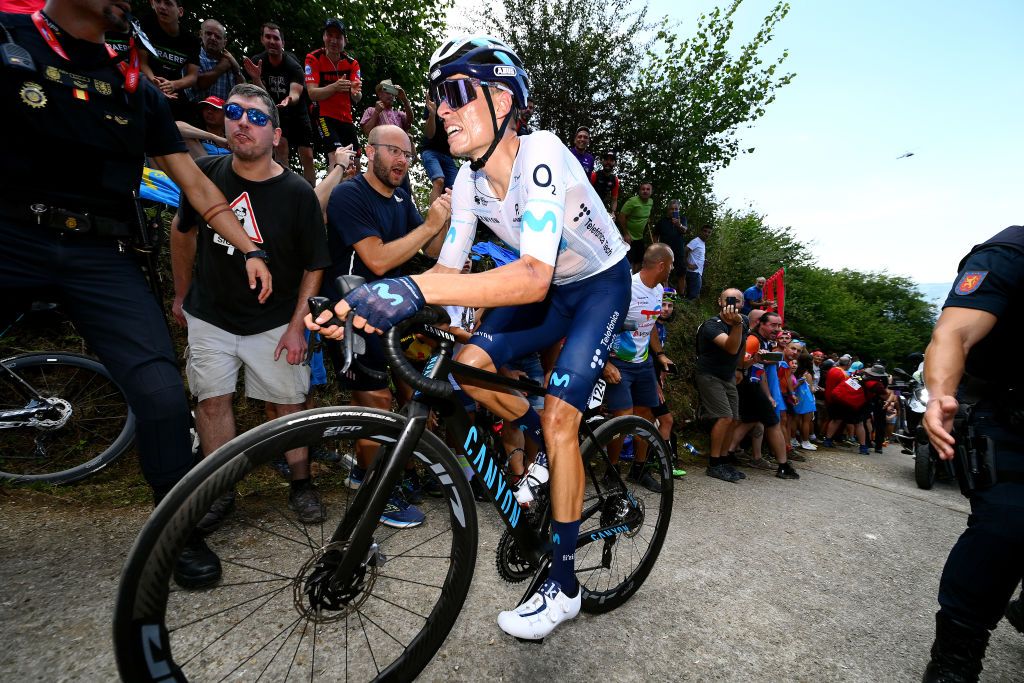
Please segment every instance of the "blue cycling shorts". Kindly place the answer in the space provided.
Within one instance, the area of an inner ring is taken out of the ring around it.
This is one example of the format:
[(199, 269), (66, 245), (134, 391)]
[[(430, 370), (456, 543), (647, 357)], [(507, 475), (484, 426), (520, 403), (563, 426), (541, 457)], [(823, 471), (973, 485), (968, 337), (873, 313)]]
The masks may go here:
[(542, 350), (564, 338), (565, 342), (552, 370), (546, 392), (572, 405), (582, 412), (586, 409), (594, 386), (609, 356), (610, 346), (628, 311), (631, 295), (631, 272), (628, 260), (624, 259), (607, 270), (580, 281), (560, 286), (552, 285), (544, 301), (520, 306), (497, 308), (486, 315), (480, 327), (468, 343), (477, 346), (487, 353), (496, 367), (501, 367), (529, 352)]

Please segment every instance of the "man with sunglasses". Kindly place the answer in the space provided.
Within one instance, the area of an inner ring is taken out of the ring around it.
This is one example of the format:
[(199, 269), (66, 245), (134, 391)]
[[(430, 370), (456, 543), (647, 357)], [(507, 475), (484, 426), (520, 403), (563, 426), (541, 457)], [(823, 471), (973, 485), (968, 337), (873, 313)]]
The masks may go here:
[[(76, 328), (125, 393), (136, 418), (138, 451), (143, 472), (158, 503), (193, 465), (189, 408), (174, 348), (166, 328), (160, 302), (146, 293), (147, 285), (130, 249), (139, 229), (133, 189), (138, 188), (146, 155), (181, 187), (184, 197), (248, 260), (235, 277), (253, 290), (261, 284), (260, 301), (271, 296), (271, 276), (257, 249), (238, 224), (218, 189), (197, 169), (176, 129), (166, 98), (154, 84), (141, 76), (138, 51), (143, 48), (130, 22), (127, 3), (114, 0), (49, 0), (42, 11), (29, 16), (0, 14), (9, 41), (0, 62), (0, 105), (9, 134), (0, 148), (0, 232), (5, 248), (0, 251), (0, 303), (28, 301), (41, 290), (61, 297)], [(215, 580), (220, 572), (219, 560), (198, 537), (191, 538), (174, 570)], [(131, 32), (126, 61), (114, 61), (103, 40), (107, 31)], [(60, 150), (75, 149), (75, 154), (62, 154), (61, 173), (55, 174), (53, 161)], [(30, 59), (11, 60), (13, 44), (21, 47)]]
[[(481, 36), (448, 40), (433, 55), (428, 77), (454, 155), (469, 159), (457, 175), (452, 200), (452, 219), (436, 266), (423, 275), (385, 280), (391, 296), (383, 301), (368, 287), (358, 288), (334, 309), (342, 319), (354, 310), (365, 331), (386, 330), (428, 303), (494, 308), (459, 354), (459, 361), (492, 371), (513, 359), (566, 339), (551, 372), (542, 419), (521, 395), (502, 393), (479, 387), (464, 387), (474, 399), (519, 428), (546, 453), (551, 467), (552, 559), (549, 578), (521, 607), (499, 614), (498, 625), (510, 635), (536, 641), (579, 613), (582, 598), (573, 567), (584, 492), (584, 473), (577, 437), (579, 422), (630, 302), (630, 270), (625, 258), (627, 248), (579, 163), (555, 135), (541, 130), (520, 138), (515, 132), (519, 111), (527, 105), (528, 79), (520, 58), (507, 46), (493, 37)], [(460, 274), (480, 220), (521, 255), (519, 260), (483, 273)], [(338, 338), (343, 330), (329, 326), (323, 333)], [(310, 329), (320, 329), (310, 318)]]
[[(262, 88), (247, 83), (234, 86), (224, 107), (226, 136), (232, 154), (198, 160), (199, 166), (222, 191), (248, 234), (265, 252), (278, 284), (274, 296), (262, 304), (238, 283), (237, 273), (243, 262), (236, 250), (208, 228), (187, 200), (182, 202), (174, 222), (171, 246), (175, 288), (174, 316), (187, 327), (189, 348), (186, 370), (190, 389), (197, 398), (196, 425), (205, 456), (236, 436), (232, 402), (239, 368), (244, 367), (246, 396), (266, 402), (271, 417), (280, 417), (303, 409), (309, 387), (309, 369), (302, 364), (307, 346), (302, 321), (308, 297), (316, 295), (329, 260), (319, 201), (306, 180), (275, 162), (272, 154), (281, 137), (277, 104)], [(310, 477), (307, 448), (285, 452), (292, 479), (288, 505), (306, 525), (323, 521), (323, 505)], [(234, 506), (234, 492), (216, 501), (198, 527), (206, 533), (219, 526)]]

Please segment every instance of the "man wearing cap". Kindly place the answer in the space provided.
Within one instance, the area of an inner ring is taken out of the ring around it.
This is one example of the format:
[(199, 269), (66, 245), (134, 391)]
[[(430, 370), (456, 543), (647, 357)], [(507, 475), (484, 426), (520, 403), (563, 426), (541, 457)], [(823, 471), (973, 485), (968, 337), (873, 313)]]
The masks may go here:
[(353, 122), (352, 105), (359, 102), (362, 96), (360, 65), (344, 51), (347, 45), (346, 25), (339, 18), (328, 18), (324, 25), (323, 37), (324, 47), (307, 54), (305, 62), (305, 81), (308, 94), (313, 103), (312, 120), (315, 131), (319, 137), (321, 151), (327, 154), (328, 165), (331, 169), (335, 164), (335, 149), (352, 144), (353, 149), (359, 149), (357, 132)]
[(878, 454), (883, 453), (883, 448), (886, 437), (886, 409), (892, 394), (888, 388), (889, 377), (884, 366), (876, 363), (864, 371), (864, 387), (868, 406), (870, 410), (874, 440), (874, 452)]
[(585, 126), (580, 126), (577, 130), (573, 141), (573, 145), (569, 150), (581, 165), (588, 177), (594, 171), (594, 155), (588, 151), (590, 139), (590, 130)]
[[(371, 130), (378, 125), (394, 125), (408, 131), (411, 123), (412, 111), (407, 95), (401, 86), (393, 84), (390, 79), (384, 79), (377, 85), (376, 92), (378, 100), (374, 106), (365, 110), (360, 121), (360, 126), (363, 132), (368, 135)], [(396, 97), (402, 102), (403, 111), (396, 111), (393, 106)]]
[(199, 52), (199, 71), (196, 81), (195, 96), (197, 100), (213, 95), (225, 101), (235, 85), (246, 81), (238, 61), (226, 49), (226, 30), (221, 23), (213, 19), (207, 19), (202, 25), (200, 34), (202, 42), (202, 46)]
[[(617, 159), (615, 151), (607, 151), (602, 158), (602, 168), (594, 171), (590, 175), (590, 181), (604, 204), (610, 215), (614, 216), (617, 210), (620, 181), (613, 170)], [(682, 253), (682, 249), (677, 252), (672, 244), (673, 253)]]
[(183, 121), (176, 121), (179, 132), (184, 139), (190, 155), (195, 159), (203, 156), (214, 155), (221, 155), (230, 153), (225, 135), (223, 107), (224, 103), (222, 99), (211, 95), (199, 103), (199, 109), (203, 124), (203, 128), (198, 128)]
[(266, 22), (261, 27), (260, 38), (264, 51), (243, 60), (243, 66), (252, 83), (265, 89), (277, 103), (282, 131), (281, 138), (274, 151), (275, 160), (286, 168), (290, 168), (290, 152), (292, 148), (297, 148), (305, 179), (311, 184), (315, 184), (315, 170), (313, 165), (312, 130), (308, 115), (304, 105), (304, 77), (303, 68), (293, 54), (284, 51), (283, 31), (276, 23)]

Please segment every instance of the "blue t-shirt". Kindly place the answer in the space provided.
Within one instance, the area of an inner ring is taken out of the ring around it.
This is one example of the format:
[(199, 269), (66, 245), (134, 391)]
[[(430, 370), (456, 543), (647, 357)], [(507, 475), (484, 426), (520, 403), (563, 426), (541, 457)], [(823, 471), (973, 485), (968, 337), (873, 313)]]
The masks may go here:
[(741, 312), (743, 314), (748, 314), (753, 308), (753, 303), (762, 300), (763, 296), (763, 289), (758, 289), (755, 284), (744, 291), (744, 303)]
[(406, 192), (403, 188), (396, 188), (392, 197), (387, 197), (374, 190), (362, 174), (349, 181), (344, 182), (333, 190), (327, 206), (328, 228), (328, 242), (332, 265), (328, 269), (324, 279), (324, 296), (338, 298), (333, 283), (337, 276), (351, 274), (363, 276), (368, 282), (401, 274), (401, 268), (397, 267), (380, 276), (376, 275), (361, 260), (353, 248), (354, 244), (368, 237), (378, 237), (385, 243), (399, 239), (425, 222)]
[(778, 368), (789, 368), (788, 364), (783, 360), (776, 364), (765, 364), (765, 374), (768, 384), (770, 393), (776, 404), (775, 409), (778, 412), (784, 411), (786, 406), (783, 400), (778, 373)]

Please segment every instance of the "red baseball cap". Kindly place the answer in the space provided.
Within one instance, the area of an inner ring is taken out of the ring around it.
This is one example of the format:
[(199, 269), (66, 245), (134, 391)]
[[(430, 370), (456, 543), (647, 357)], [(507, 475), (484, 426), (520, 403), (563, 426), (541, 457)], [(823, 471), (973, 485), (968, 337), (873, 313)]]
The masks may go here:
[(222, 109), (224, 105), (224, 100), (218, 97), (211, 95), (200, 102), (199, 104), (202, 105), (204, 104), (212, 106), (218, 109)]

